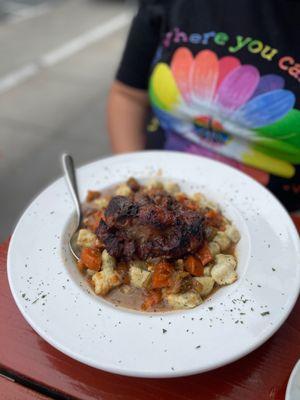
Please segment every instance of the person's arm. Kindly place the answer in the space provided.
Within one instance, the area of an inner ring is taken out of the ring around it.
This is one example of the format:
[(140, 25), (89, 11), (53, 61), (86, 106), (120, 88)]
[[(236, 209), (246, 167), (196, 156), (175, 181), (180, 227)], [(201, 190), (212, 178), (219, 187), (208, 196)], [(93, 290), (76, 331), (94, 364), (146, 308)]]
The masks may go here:
[(148, 95), (146, 90), (137, 89), (124, 84), (116, 80), (112, 85), (108, 99), (107, 112), (107, 123), (112, 149), (114, 153), (121, 153), (142, 150), (145, 146), (145, 137), (144, 137), (146, 118), (149, 111), (149, 104)]
[(153, 14), (153, 5), (161, 1), (145, 0), (140, 2), (140, 6), (137, 14), (134, 18), (130, 29), (126, 44), (118, 70), (116, 74), (116, 79), (112, 85), (108, 101), (107, 114), (107, 123), (113, 152), (118, 153), (140, 150), (145, 147), (146, 118), (149, 111), (149, 103), (147, 91), (149, 75), (152, 61), (159, 44), (160, 36), (160, 28), (161, 20)]

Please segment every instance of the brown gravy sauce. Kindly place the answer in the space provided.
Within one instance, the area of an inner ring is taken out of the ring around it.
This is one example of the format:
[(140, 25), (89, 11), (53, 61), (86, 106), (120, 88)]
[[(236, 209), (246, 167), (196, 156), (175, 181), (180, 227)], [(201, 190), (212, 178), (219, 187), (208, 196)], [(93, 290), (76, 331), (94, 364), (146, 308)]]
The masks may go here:
[[(107, 295), (104, 298), (115, 305), (126, 308), (135, 310), (140, 311), (144, 300), (144, 294), (143, 289), (134, 288), (127, 285), (123, 285), (114, 289)], [(174, 311), (168, 304), (167, 302), (162, 301), (159, 305), (148, 310), (145, 312), (159, 312)], [(236, 245), (232, 244), (223, 254), (226, 254), (235, 256), (235, 249)], [(215, 286), (209, 295), (203, 298), (204, 302), (208, 298), (214, 295), (221, 287), (215, 283)]]

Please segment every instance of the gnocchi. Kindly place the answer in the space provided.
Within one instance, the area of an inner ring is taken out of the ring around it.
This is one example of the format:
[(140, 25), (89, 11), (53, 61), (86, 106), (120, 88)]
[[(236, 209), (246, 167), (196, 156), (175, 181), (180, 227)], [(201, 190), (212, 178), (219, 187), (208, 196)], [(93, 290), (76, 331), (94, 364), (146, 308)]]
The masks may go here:
[(219, 244), (217, 242), (213, 241), (212, 241), (208, 243), (209, 250), (210, 250), (212, 255), (214, 256), (220, 253), (221, 252), (221, 248)]
[(237, 244), (240, 239), (240, 234), (238, 230), (231, 224), (228, 224), (226, 228), (225, 233), (229, 239), (230, 239), (232, 243)]
[(80, 229), (79, 232), (77, 239), (77, 245), (81, 247), (92, 247), (95, 245), (97, 238), (97, 237), (94, 233), (87, 229)]
[(130, 282), (132, 286), (136, 287), (137, 288), (141, 288), (146, 287), (149, 282), (151, 274), (151, 272), (147, 271), (135, 266), (131, 266), (129, 269)]
[(199, 293), (191, 291), (186, 292), (178, 294), (171, 294), (167, 295), (167, 300), (169, 305), (176, 309), (185, 308), (193, 308), (197, 306), (202, 303), (202, 299)]
[(231, 242), (230, 238), (229, 238), (225, 232), (219, 231), (218, 231), (216, 235), (213, 239), (213, 243), (215, 243), (219, 245), (220, 249), (220, 251), (224, 251), (225, 250), (230, 246)]
[(100, 197), (102, 198), (98, 198), (92, 201), (92, 206), (101, 211), (101, 210), (105, 209), (108, 205), (108, 199), (104, 197)]
[(219, 208), (217, 204), (209, 200), (201, 193), (195, 193), (192, 197), (193, 200), (197, 203), (198, 203), (201, 208), (208, 208), (212, 210), (216, 210), (216, 212)]
[(115, 193), (117, 195), (122, 196), (126, 196), (126, 197), (130, 196), (131, 193), (132, 195), (132, 190), (130, 188), (127, 184), (121, 184), (117, 189)]
[(149, 179), (146, 185), (147, 188), (150, 189), (162, 189), (164, 188), (163, 183), (159, 180), (155, 178), (151, 178), (153, 179)]
[(236, 281), (237, 279), (237, 274), (235, 270), (236, 266), (236, 260), (232, 255), (220, 254), (216, 256), (216, 263), (213, 267), (211, 271), (211, 276), (217, 284), (222, 285), (230, 284)]
[(168, 192), (173, 195), (179, 192), (180, 192), (180, 188), (179, 185), (174, 182), (173, 182), (169, 181), (171, 182), (166, 182), (164, 185), (164, 189)]
[(116, 262), (115, 258), (110, 256), (106, 249), (102, 253), (102, 269), (100, 272), (96, 272), (92, 277), (92, 282), (94, 285), (95, 293), (103, 296), (107, 294), (111, 290), (115, 287), (119, 286), (122, 283), (119, 274), (115, 270)]
[(198, 277), (194, 278), (197, 282), (201, 284), (202, 288), (199, 292), (200, 295), (203, 296), (207, 296), (212, 291), (215, 284), (215, 280), (211, 277), (207, 276), (202, 276), (204, 277)]

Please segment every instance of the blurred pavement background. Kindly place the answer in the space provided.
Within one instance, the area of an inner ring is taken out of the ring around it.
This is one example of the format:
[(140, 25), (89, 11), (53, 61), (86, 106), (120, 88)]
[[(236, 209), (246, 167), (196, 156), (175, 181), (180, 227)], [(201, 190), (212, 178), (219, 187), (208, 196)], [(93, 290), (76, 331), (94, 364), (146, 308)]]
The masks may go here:
[(61, 174), (60, 155), (64, 152), (73, 153), (77, 166), (110, 153), (105, 124), (105, 101), (121, 54), (129, 24), (135, 9), (135, 3), (121, 0), (0, 0), (0, 172), (0, 241), (4, 240), (12, 231), (13, 227), (21, 213), (35, 195)]

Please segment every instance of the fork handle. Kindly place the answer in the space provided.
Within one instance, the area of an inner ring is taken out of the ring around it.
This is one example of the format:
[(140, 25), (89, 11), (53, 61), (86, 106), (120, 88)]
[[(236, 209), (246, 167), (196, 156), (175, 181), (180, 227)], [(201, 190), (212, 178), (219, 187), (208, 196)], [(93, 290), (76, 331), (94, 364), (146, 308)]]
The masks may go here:
[(62, 157), (62, 164), (65, 176), (65, 178), (75, 206), (77, 219), (78, 219), (78, 226), (81, 222), (82, 218), (82, 211), (78, 193), (76, 174), (74, 166), (74, 162), (72, 156), (68, 154), (63, 154)]

